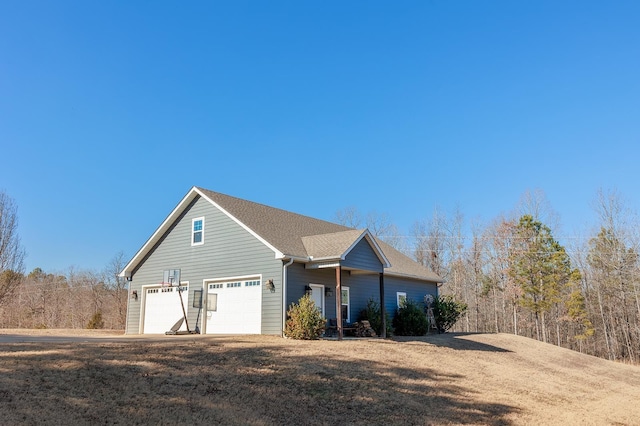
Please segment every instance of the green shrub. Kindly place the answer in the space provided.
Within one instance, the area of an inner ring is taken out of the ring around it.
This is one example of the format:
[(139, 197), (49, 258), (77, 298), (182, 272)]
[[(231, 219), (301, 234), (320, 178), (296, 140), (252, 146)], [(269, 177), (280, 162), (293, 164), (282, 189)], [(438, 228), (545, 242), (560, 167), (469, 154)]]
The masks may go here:
[(87, 328), (88, 329), (100, 329), (104, 328), (104, 322), (103, 320), (101, 311), (97, 311), (92, 317), (88, 323)]
[(318, 339), (324, 332), (326, 321), (317, 307), (308, 294), (299, 299), (298, 304), (292, 304), (287, 312), (287, 318), (285, 332), (285, 336), (295, 339), (310, 340)]
[(393, 323), (396, 335), (405, 336), (421, 336), (426, 334), (428, 330), (428, 322), (423, 305), (408, 298), (407, 298), (403, 306), (398, 309), (394, 318)]
[[(380, 336), (382, 328), (381, 313), (381, 308), (380, 304), (377, 300), (370, 298), (367, 303), (366, 307), (361, 311), (359, 316), (358, 321), (367, 320), (378, 336)], [(385, 312), (386, 322), (386, 336), (388, 337), (393, 334), (393, 330), (392, 321), (390, 317), (388, 312)]]
[(458, 320), (467, 310), (467, 305), (464, 303), (456, 301), (453, 296), (449, 295), (441, 296), (434, 301), (433, 308), (434, 316), (439, 332), (445, 332), (452, 328)]

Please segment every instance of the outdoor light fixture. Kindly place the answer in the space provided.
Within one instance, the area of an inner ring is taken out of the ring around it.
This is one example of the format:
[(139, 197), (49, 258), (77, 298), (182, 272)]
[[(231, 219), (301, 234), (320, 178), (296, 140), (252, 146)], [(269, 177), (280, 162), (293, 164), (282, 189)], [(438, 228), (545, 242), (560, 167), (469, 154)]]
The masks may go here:
[(133, 290), (131, 294), (131, 299), (133, 299), (137, 301), (138, 299), (138, 295), (137, 290)]
[(309, 285), (305, 286), (305, 294), (310, 296), (312, 293), (312, 289)]
[(325, 296), (328, 297), (332, 297), (333, 295), (333, 293), (332, 288), (328, 287), (325, 287)]
[(275, 286), (273, 280), (274, 279), (269, 279), (264, 283), (266, 288), (272, 292), (276, 291), (275, 290)]

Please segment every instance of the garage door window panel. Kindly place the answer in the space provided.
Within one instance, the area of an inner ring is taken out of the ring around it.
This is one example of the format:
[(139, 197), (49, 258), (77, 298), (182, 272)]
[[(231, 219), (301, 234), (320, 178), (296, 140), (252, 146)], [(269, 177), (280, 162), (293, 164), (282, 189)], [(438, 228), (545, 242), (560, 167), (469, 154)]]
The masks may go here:
[[(145, 289), (144, 314), (142, 320), (144, 334), (162, 334), (169, 330), (179, 320), (184, 317), (183, 308), (185, 313), (188, 311), (188, 286), (184, 285), (179, 287), (156, 287)], [(186, 330), (186, 325), (183, 324), (180, 330)], [(181, 301), (180, 292), (183, 292)]]
[(206, 334), (261, 334), (262, 288), (260, 278), (256, 278), (231, 280), (207, 283), (208, 308), (214, 308), (209, 303), (212, 298), (216, 299), (215, 310), (207, 309), (206, 318)]

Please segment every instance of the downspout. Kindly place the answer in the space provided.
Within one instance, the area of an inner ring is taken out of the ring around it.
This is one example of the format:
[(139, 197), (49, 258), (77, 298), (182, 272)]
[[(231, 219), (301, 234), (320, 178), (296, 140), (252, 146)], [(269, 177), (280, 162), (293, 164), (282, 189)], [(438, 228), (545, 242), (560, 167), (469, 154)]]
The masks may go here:
[(129, 314), (129, 310), (131, 301), (132, 285), (133, 279), (132, 275), (124, 278), (127, 282), (127, 304), (125, 322), (125, 335), (128, 334)]
[(287, 293), (287, 269), (294, 261), (293, 256), (287, 263), (283, 265), (282, 291), (282, 335), (284, 338), (284, 332), (286, 325), (286, 311), (287, 305), (286, 307)]

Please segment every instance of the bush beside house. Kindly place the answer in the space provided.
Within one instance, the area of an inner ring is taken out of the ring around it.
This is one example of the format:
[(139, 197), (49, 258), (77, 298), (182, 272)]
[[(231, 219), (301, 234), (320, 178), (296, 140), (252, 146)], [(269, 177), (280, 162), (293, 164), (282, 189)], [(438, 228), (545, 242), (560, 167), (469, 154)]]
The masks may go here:
[(326, 321), (312, 299), (308, 295), (304, 295), (297, 303), (292, 304), (287, 312), (287, 318), (285, 330), (285, 336), (290, 338), (304, 340), (313, 340), (317, 339), (324, 333)]
[[(382, 329), (381, 312), (381, 308), (380, 304), (376, 299), (370, 298), (368, 301), (366, 306), (360, 313), (358, 321), (368, 320), (371, 326), (378, 336), (380, 336)], [(386, 311), (385, 315), (386, 319), (386, 336), (389, 337), (393, 334), (393, 330), (392, 321), (388, 313)]]
[(426, 334), (428, 330), (428, 323), (423, 304), (419, 303), (407, 298), (402, 306), (396, 310), (396, 314), (393, 320), (393, 324), (396, 335), (403, 336), (421, 336)]
[(441, 296), (435, 300), (433, 308), (434, 317), (439, 331), (441, 333), (445, 332), (452, 328), (458, 320), (467, 310), (467, 305), (464, 303), (456, 301), (453, 296), (449, 295)]

